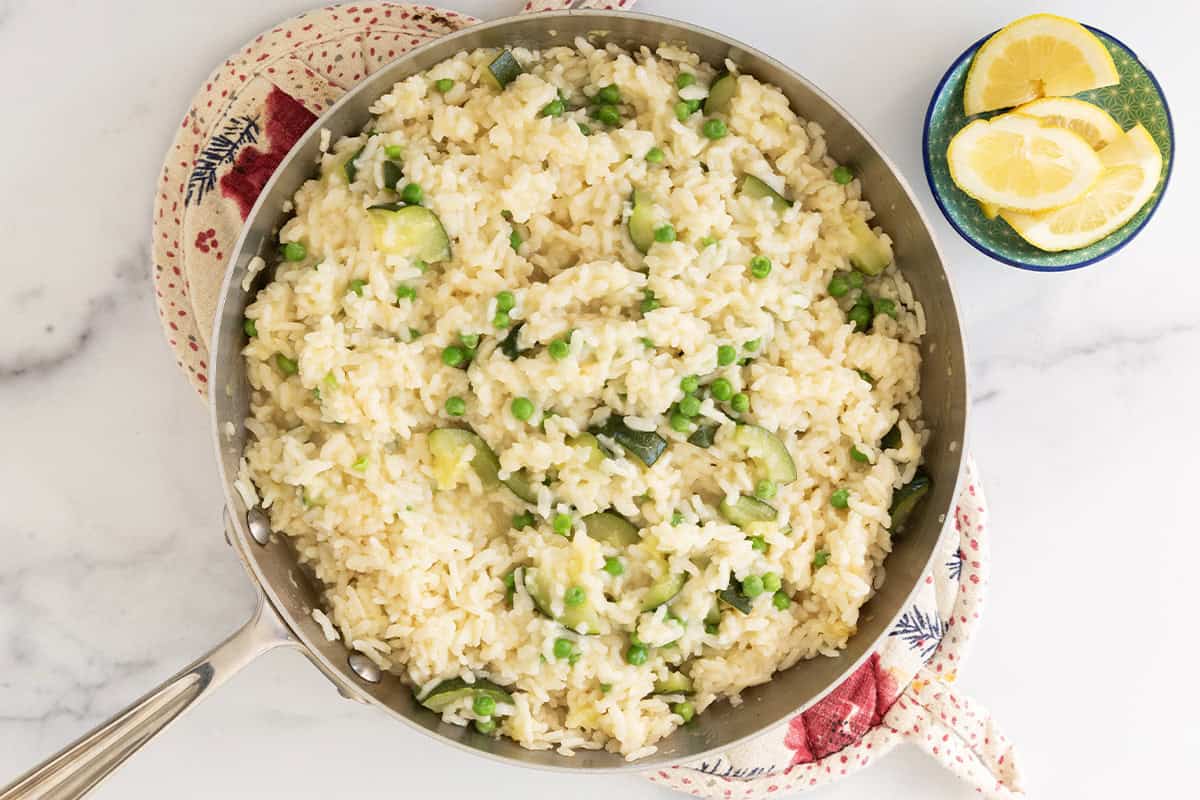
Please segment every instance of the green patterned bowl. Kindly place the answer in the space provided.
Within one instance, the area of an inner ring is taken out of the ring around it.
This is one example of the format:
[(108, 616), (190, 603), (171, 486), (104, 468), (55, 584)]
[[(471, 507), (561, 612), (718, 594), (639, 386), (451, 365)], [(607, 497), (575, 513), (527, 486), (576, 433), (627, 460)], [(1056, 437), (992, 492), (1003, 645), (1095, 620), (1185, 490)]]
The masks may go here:
[[(1150, 132), (1163, 156), (1163, 170), (1153, 196), (1128, 223), (1108, 236), (1082, 249), (1047, 253), (1023, 241), (1002, 219), (987, 220), (977, 203), (953, 184), (945, 155), (950, 139), (973, 118), (964, 114), (962, 98), (966, 76), (975, 52), (991, 35), (983, 37), (968, 48), (945, 73), (934, 92), (924, 122), (923, 149), (925, 171), (933, 196), (952, 227), (979, 251), (1003, 263), (1023, 269), (1047, 272), (1064, 271), (1088, 266), (1116, 252), (1136, 236), (1153, 215), (1165, 191), (1173, 164), (1174, 135), (1169, 107), (1158, 81), (1130, 48), (1106, 32), (1087, 26), (1109, 49), (1120, 75), (1120, 84), (1082, 93), (1076, 96), (1104, 108), (1126, 131), (1139, 122)], [(1003, 111), (977, 115), (986, 118)]]

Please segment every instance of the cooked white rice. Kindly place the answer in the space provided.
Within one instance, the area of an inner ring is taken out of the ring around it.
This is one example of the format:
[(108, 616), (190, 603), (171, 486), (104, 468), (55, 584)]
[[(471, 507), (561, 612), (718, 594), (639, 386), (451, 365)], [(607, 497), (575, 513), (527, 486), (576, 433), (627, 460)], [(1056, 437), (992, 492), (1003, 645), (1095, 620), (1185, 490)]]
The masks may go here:
[[(873, 216), (856, 180), (840, 186), (819, 125), (797, 118), (778, 89), (740, 75), (723, 139), (702, 136), (703, 112), (678, 121), (676, 77), (682, 69), (698, 77), (687, 97), (706, 94), (716, 71), (676, 46), (632, 53), (579, 41), (574, 48), (513, 52), (527, 70), (501, 92), (480, 80), (496, 51), (465, 52), (399, 84), (375, 104), (374, 134), (336, 141), (322, 157), (322, 177), (302, 186), (280, 240), (305, 244), (305, 260), (283, 263), (246, 312), (257, 328), (244, 351), (253, 392), (246, 465), (275, 529), (289, 536), (325, 586), (326, 609), (315, 616), (326, 631), (426, 692), (446, 678), (489, 679), (513, 693), (498, 730), (529, 748), (604, 748), (640, 758), (679, 724), (681, 695), (653, 694), (654, 682), (679, 669), (691, 677), (696, 712), (806, 658), (836, 654), (855, 630), (860, 608), (883, 579), (892, 491), (914, 475), (925, 437), (918, 388), (923, 313), (894, 265), (866, 284), (870, 295), (895, 300), (897, 316), (876, 315), (869, 333), (855, 332), (845, 312), (856, 291), (838, 301), (826, 289), (853, 245), (846, 219)], [(409, 259), (379, 252), (366, 207), (398, 199), (381, 181), (387, 145), (403, 145), (404, 180), (419, 183), (452, 241), (453, 257), (423, 272)], [(731, 441), (738, 417), (773, 431), (785, 442), (799, 473), (770, 500), (779, 513), (758, 544), (716, 512), (721, 499), (755, 492), (756, 468)], [(472, 427), (499, 456), (503, 478), (524, 468), (538, 492), (537, 503), (526, 504), (502, 486), (490, 489), (470, 467), (470, 448), (439, 491), (428, 441), (431, 429)], [(509, 600), (503, 577), (526, 565), (552, 577), (555, 613), (569, 584), (581, 586), (602, 619), (598, 635), (578, 635), (537, 611), (521, 583)], [(606, 436), (612, 455), (595, 468), (569, 440), (611, 414), (621, 414), (632, 429), (657, 431), (670, 445), (650, 469)], [(714, 445), (702, 450), (669, 425), (689, 374), (706, 384), (721, 376), (752, 401), (742, 416), (705, 393), (698, 420), (720, 423)], [(781, 610), (766, 591), (746, 615), (724, 605), (719, 626), (704, 625), (717, 593), (737, 578), (777, 574), (791, 605)], [(678, 237), (638, 254), (625, 231), (634, 187), (652, 194)], [(538, 114), (560, 91), (579, 100), (612, 83), (621, 89), (623, 124), (608, 129), (579, 108), (557, 117)], [(640, 527), (641, 541), (622, 550), (587, 537), (579, 518), (608, 509)], [(523, 355), (513, 361), (499, 350), (495, 297), (513, 291)], [(797, 201), (783, 214), (734, 190), (741, 175), (753, 174)], [(680, 593), (655, 611), (640, 611), (645, 588), (664, 570), (689, 576)], [(469, 369), (451, 368), (440, 356), (465, 333), (482, 335)], [(749, 363), (717, 367), (721, 344), (734, 344)], [(553, 534), (549, 520), (560, 512), (576, 521), (571, 538)], [(469, 702), (445, 709), (445, 719), (465, 725), (474, 717)], [(520, 422), (509, 409), (516, 396), (532, 400), (533, 418)], [(748, 264), (758, 254), (774, 265), (766, 279), (751, 279)], [(643, 665), (626, 663), (633, 633), (649, 652)], [(569, 355), (557, 361), (545, 345), (569, 334)], [(452, 418), (443, 408), (451, 395), (466, 399), (466, 415)], [(348, 184), (342, 164), (361, 148), (355, 180)], [(537, 524), (515, 531), (512, 516), (528, 509)], [(555, 658), (559, 638), (569, 639), (577, 658)], [(885, 451), (879, 441), (895, 425), (901, 444)], [(606, 555), (621, 558), (621, 577), (603, 571)], [(847, 510), (830, 505), (837, 489), (850, 491)], [(643, 314), (644, 290), (652, 291), (660, 306)], [(299, 365), (294, 375), (280, 369), (277, 353)], [(660, 165), (643, 157), (655, 145), (666, 153)], [(416, 288), (415, 299), (396, 298), (399, 283)], [(444, 95), (431, 85), (441, 77), (455, 82)], [(514, 225), (526, 239), (516, 250), (509, 244)]]

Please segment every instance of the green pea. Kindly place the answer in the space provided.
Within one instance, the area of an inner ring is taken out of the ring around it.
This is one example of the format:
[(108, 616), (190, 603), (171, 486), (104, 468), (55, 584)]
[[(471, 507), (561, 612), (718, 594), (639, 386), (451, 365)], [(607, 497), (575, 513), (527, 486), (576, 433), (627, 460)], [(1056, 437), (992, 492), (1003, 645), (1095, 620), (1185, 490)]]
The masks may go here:
[(410, 183), (405, 186), (401, 192), (401, 200), (408, 205), (418, 205), (422, 202), (423, 196), (423, 191), (421, 185), (414, 183)]
[(457, 367), (463, 364), (466, 359), (466, 354), (462, 347), (451, 345), (443, 349), (442, 354), (442, 362), (448, 366)]
[(366, 284), (366, 281), (360, 279), (356, 279), (349, 282), (348, 289), (359, 297), (363, 297), (363, 289)]
[(402, 284), (396, 288), (397, 301), (406, 299), (410, 300), (414, 300), (416, 296), (416, 289), (408, 285)]
[(548, 351), (551, 357), (557, 360), (562, 360), (569, 356), (569, 345), (565, 340), (559, 339), (551, 342), (548, 347)]
[(707, 120), (703, 123), (701, 131), (704, 136), (711, 140), (717, 140), (722, 138), (727, 135), (727, 125), (720, 119), (713, 118)]
[(873, 301), (873, 311), (874, 315), (878, 315), (885, 314), (893, 318), (897, 318), (897, 307), (895, 301), (887, 298), (878, 298)]
[(480, 693), (475, 696), (472, 705), (473, 712), (480, 717), (491, 717), (495, 711), (496, 705), (495, 699), (489, 695)]
[(283, 374), (288, 376), (297, 374), (298, 370), (298, 365), (296, 361), (280, 353), (275, 354), (275, 362), (277, 367)]
[(693, 112), (686, 101), (678, 101), (674, 107), (674, 112), (678, 121), (682, 122), (686, 122)]
[(631, 644), (627, 650), (625, 656), (627, 663), (636, 666), (644, 665), (647, 660), (648, 654), (646, 647), (639, 644)]
[(690, 431), (692, 426), (691, 420), (683, 414), (677, 411), (670, 416), (670, 427), (674, 430), (681, 433), (686, 433)]
[(763, 581), (761, 577), (756, 575), (749, 575), (741, 583), (742, 594), (748, 598), (752, 599), (762, 594), (764, 590)]
[(512, 519), (512, 529), (521, 530), (534, 524), (534, 517), (532, 513), (526, 511), (514, 515)]
[(493, 318), (492, 323), (495, 328), (500, 329), (508, 328), (511, 324), (511, 319), (508, 313), (504, 311), (497, 311)]
[(744, 413), (750, 409), (750, 398), (744, 393), (738, 392), (731, 398), (730, 403), (732, 410), (738, 413)]
[(709, 235), (702, 238), (699, 243), (701, 249), (705, 249), (718, 243), (717, 237)]
[(473, 725), (478, 732), (485, 735), (492, 735), (496, 730), (497, 724), (493, 718), (480, 718), (474, 720)]
[(586, 600), (586, 592), (581, 586), (573, 586), (568, 588), (564, 594), (564, 603), (568, 606), (575, 606), (582, 605)]
[(855, 462), (865, 463), (869, 461), (869, 457), (855, 446), (850, 447), (850, 456)]
[(682, 89), (695, 84), (696, 78), (694, 74), (687, 72), (680, 72), (677, 76), (675, 82), (677, 88)]
[(750, 270), (753, 277), (757, 279), (765, 279), (770, 273), (772, 268), (772, 264), (769, 258), (760, 255), (752, 258), (750, 262)]
[(710, 384), (709, 389), (713, 397), (717, 400), (723, 402), (730, 400), (734, 394), (733, 387), (730, 381), (724, 378), (718, 378)]
[(665, 159), (665, 153), (660, 147), (653, 147), (646, 152), (645, 159), (648, 163), (655, 164), (661, 164)]
[(840, 509), (846, 509), (849, 505), (849, 491), (846, 489), (838, 489), (831, 494), (830, 503), (832, 507)]
[(737, 350), (731, 345), (722, 345), (718, 347), (717, 356), (718, 366), (727, 366), (733, 363), (737, 358)]
[(829, 294), (837, 299), (847, 294), (850, 288), (849, 282), (842, 274), (835, 274), (830, 280), (827, 287)]
[(243, 323), (243, 329), (247, 336), (253, 338), (257, 336), (257, 329), (255, 320), (248, 318), (246, 318)]
[(870, 324), (872, 316), (870, 306), (863, 304), (855, 304), (847, 313), (847, 319), (854, 327), (853, 329), (857, 331), (865, 331)]
[(687, 701), (674, 703), (671, 707), (672, 713), (680, 716), (685, 724), (690, 722), (694, 718), (695, 712), (693, 704)]
[(680, 525), (684, 520), (684, 515), (679, 511), (674, 511), (672, 515), (671, 521), (671, 525), (676, 526)]
[(568, 513), (556, 513), (552, 520), (552, 528), (555, 533), (564, 536), (568, 534), (572, 527), (572, 518)]
[(402, 145), (389, 145), (384, 148), (385, 155), (388, 159), (397, 160), (402, 159), (405, 151)]
[(510, 234), (509, 240), (510, 246), (514, 252), (519, 252), (519, 249), (524, 240), (516, 230), (513, 230)]
[(664, 224), (654, 230), (654, 238), (656, 242), (665, 243), (676, 241), (676, 232), (674, 228), (671, 224)]
[(615, 126), (619, 124), (621, 120), (619, 110), (614, 105), (604, 105), (595, 110), (595, 118), (602, 123), (608, 126)]
[(852, 270), (846, 274), (847, 281), (851, 289), (860, 289), (863, 287), (865, 280), (863, 274), (856, 270)]
[(767, 552), (768, 546), (764, 538), (760, 536), (756, 536), (754, 537), (750, 537), (749, 541), (753, 550), (760, 552)]
[(651, 339), (647, 337), (641, 337), (640, 341), (646, 349), (652, 349), (655, 347), (655, 343)]
[(533, 415), (534, 409), (533, 403), (527, 397), (516, 397), (511, 404), (511, 412), (516, 419), (523, 421), (527, 421)]
[(600, 683), (599, 688), (602, 694), (607, 694), (612, 691), (613, 686), (609, 683)]
[[(704, 101), (700, 99), (693, 99), (684, 101), (690, 115), (701, 109)], [(705, 170), (707, 173), (707, 169), (705, 166)]]
[(466, 401), (460, 396), (451, 396), (445, 402), (445, 410), (448, 415), (457, 417), (464, 415), (466, 408)]
[(840, 165), (833, 170), (832, 175), (834, 181), (841, 185), (845, 185), (851, 182), (854, 178), (853, 172), (845, 166)]
[(655, 294), (652, 290), (643, 290), (643, 299), (640, 306), (642, 313), (648, 313), (660, 307), (660, 302), (656, 299)]
[(719, 632), (719, 623), (705, 623), (704, 627), (706, 634), (711, 635), (717, 635)]
[(621, 576), (624, 572), (624, 566), (618, 557), (605, 557), (604, 571), (613, 576)]
[(497, 294), (495, 298), (496, 302), (496, 306), (499, 311), (511, 311), (515, 306), (516, 300), (514, 294), (510, 291), (505, 290)]
[(480, 334), (472, 334), (460, 333), (459, 337), (461, 344), (469, 350), (473, 350), (478, 347), (480, 340)]
[(743, 345), (743, 349), (749, 352), (755, 352), (761, 347), (761, 339), (759, 338), (747, 341)]
[(621, 102), (621, 97), (619, 89), (616, 85), (608, 85), (598, 90), (593, 99), (597, 104), (615, 104)]
[(545, 105), (538, 114), (543, 117), (559, 117), (565, 112), (565, 105), (561, 99), (556, 99)]
[(296, 262), (303, 261), (307, 255), (307, 248), (300, 242), (288, 242), (282, 246), (282, 254), (285, 260), (292, 262)]
[(369, 460), (366, 456), (358, 458), (351, 466), (355, 470), (361, 472), (365, 471), (369, 465)]
[(782, 611), (788, 609), (791, 604), (791, 599), (786, 593), (780, 590), (773, 595), (772, 601), (775, 608)]
[(699, 380), (697, 375), (689, 375), (681, 379), (680, 384), (681, 390), (686, 394), (693, 394), (699, 389)]
[(775, 482), (769, 479), (763, 479), (757, 481), (754, 492), (755, 496), (763, 500), (769, 500), (775, 497), (777, 493), (777, 486)]
[(435, 81), (434, 84), (435, 89), (440, 93), (445, 94), (455, 85), (455, 81), (448, 78), (442, 78)]
[(773, 593), (779, 590), (782, 586), (781, 578), (776, 572), (767, 572), (762, 577), (764, 591)]
[(700, 412), (701, 401), (696, 397), (692, 395), (687, 395), (679, 402), (678, 407), (679, 413), (688, 418), (695, 418)]
[(815, 552), (812, 563), (814, 568), (820, 568), (824, 566), (829, 562), (830, 554), (828, 551), (820, 550)]
[(573, 641), (565, 638), (559, 638), (554, 641), (553, 648), (553, 653), (556, 658), (561, 659), (569, 658), (574, 649)]

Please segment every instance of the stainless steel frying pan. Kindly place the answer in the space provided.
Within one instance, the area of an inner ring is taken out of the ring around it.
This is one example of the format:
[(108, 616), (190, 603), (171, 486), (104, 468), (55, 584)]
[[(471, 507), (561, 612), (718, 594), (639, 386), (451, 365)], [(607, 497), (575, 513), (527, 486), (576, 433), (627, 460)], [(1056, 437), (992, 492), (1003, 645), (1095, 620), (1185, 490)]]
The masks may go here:
[[(692, 760), (761, 732), (820, 699), (875, 648), (914, 591), (941, 534), (956, 494), (962, 469), (967, 402), (964, 349), (953, 292), (930, 227), (902, 176), (861, 128), (824, 93), (784, 65), (736, 41), (691, 25), (640, 14), (593, 11), (569, 11), (526, 15), (471, 27), (413, 50), (366, 79), (331, 108), (296, 145), (265, 188), (250, 215), (226, 276), (213, 336), (211, 427), (227, 503), (226, 534), (260, 591), (252, 620), (226, 641), (111, 720), (1, 791), (0, 799), (77, 797), (87, 792), (162, 729), (258, 655), (281, 645), (299, 650), (349, 698), (374, 705), (403, 723), (462, 749), (510, 763), (563, 771), (618, 772)], [(602, 37), (630, 48), (679, 41), (715, 65), (732, 58), (745, 71), (782, 88), (798, 113), (824, 126), (832, 157), (855, 166), (882, 225), (895, 240), (895, 256), (925, 310), (928, 322), (921, 381), (924, 413), (933, 433), (925, 454), (935, 487), (887, 558), (887, 582), (863, 610), (860, 627), (841, 656), (801, 662), (764, 685), (747, 690), (739, 708), (720, 702), (663, 741), (654, 755), (632, 764), (609, 752), (581, 751), (572, 757), (524, 749), (506, 738), (497, 740), (447, 723), (415, 702), (410, 688), (337, 642), (328, 642), (309, 613), (321, 603), (317, 586), (299, 565), (286, 537), (273, 535), (261, 510), (247, 508), (232, 485), (243, 443), (248, 390), (241, 351), (243, 310), (259, 286), (246, 293), (241, 286), (252, 256), (272, 253), (277, 229), (284, 222), (283, 203), (314, 173), (321, 128), (337, 137), (358, 132), (369, 120), (368, 106), (397, 82), (467, 48), (510, 45), (538, 48), (571, 43), (576, 36)], [(230, 440), (222, 431), (230, 422), (239, 433)]]

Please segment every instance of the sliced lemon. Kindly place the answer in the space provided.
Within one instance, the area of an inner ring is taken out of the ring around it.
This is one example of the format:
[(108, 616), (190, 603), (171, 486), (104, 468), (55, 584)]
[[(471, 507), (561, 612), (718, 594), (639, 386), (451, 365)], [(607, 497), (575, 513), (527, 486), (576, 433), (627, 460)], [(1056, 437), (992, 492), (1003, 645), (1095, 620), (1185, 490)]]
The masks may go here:
[(1123, 135), (1120, 125), (1103, 109), (1091, 103), (1074, 98), (1064, 97), (1049, 97), (1036, 100), (1014, 109), (1014, 113), (1040, 118), (1044, 126), (1063, 128), (1077, 133), (1091, 145), (1093, 149), (1099, 151)]
[(1000, 207), (990, 203), (984, 202), (979, 202), (980, 208), (985, 217), (989, 220), (993, 220), (997, 218), (1002, 210)]
[(1043, 127), (1038, 119), (1015, 114), (1006, 114), (987, 120), (977, 120), (967, 125), (954, 136), (948, 147), (947, 159), (952, 178), (961, 189), (976, 200), (1003, 208), (1032, 212), (1047, 210), (1068, 204), (1082, 196), (1097, 180), (1102, 170), (1101, 160), (1084, 139), (1076, 133), (1058, 128)]
[(993, 35), (978, 49), (967, 76), (964, 91), (964, 108), (967, 115), (1020, 105), (1041, 97), (1069, 96), (1083, 91), (1119, 83), (1119, 76), (1112, 58), (1104, 44), (1076, 21), (1050, 14), (1036, 14), (1016, 20)]
[(1077, 249), (1091, 244), (1105, 237), (1128, 222), (1150, 198), (1158, 182), (1162, 167), (1161, 153), (1153, 139), (1143, 126), (1137, 125), (1099, 153), (1105, 169), (1096, 185), (1081, 199), (1064, 207), (1038, 214), (1027, 214), (1002, 210), (1001, 215), (1021, 237), (1039, 249), (1050, 251)]

